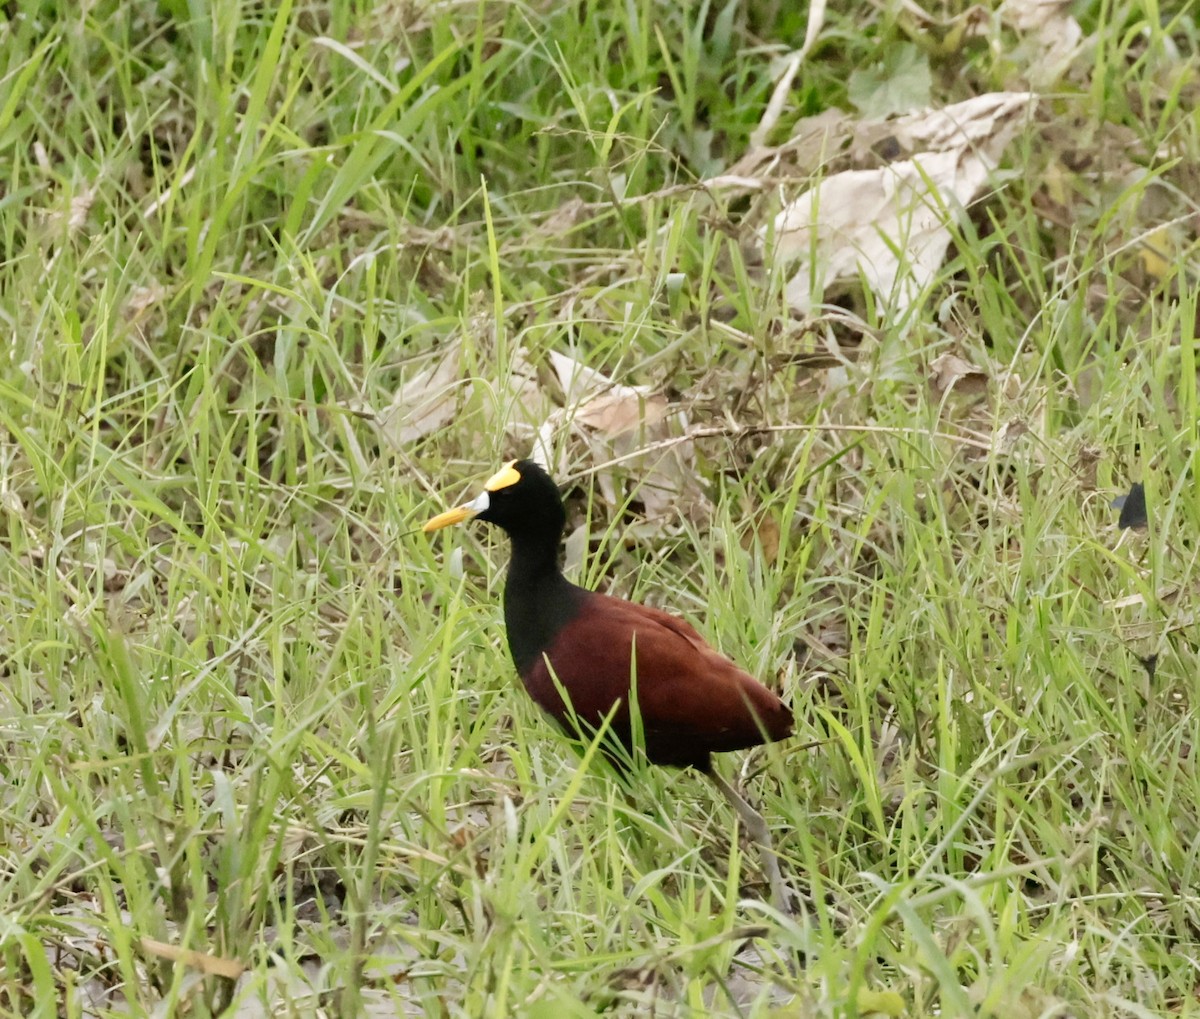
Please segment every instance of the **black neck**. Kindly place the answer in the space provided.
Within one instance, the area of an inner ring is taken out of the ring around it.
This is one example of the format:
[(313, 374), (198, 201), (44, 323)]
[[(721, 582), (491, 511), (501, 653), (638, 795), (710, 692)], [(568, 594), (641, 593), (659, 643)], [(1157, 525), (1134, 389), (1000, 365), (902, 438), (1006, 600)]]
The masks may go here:
[(560, 574), (559, 563), (559, 541), (557, 537), (549, 541), (545, 535), (528, 536), (521, 534), (510, 534), (512, 553), (509, 566), (507, 583), (511, 586), (517, 577), (524, 582), (536, 582), (545, 578), (546, 574)]
[(568, 581), (559, 570), (557, 542), (547, 543), (544, 537), (539, 540), (512, 536), (513, 552), (507, 575), (504, 597), (505, 620), (511, 654), (518, 671), (522, 673), (536, 663), (544, 651), (548, 650), (560, 630), (577, 614), (584, 591)]

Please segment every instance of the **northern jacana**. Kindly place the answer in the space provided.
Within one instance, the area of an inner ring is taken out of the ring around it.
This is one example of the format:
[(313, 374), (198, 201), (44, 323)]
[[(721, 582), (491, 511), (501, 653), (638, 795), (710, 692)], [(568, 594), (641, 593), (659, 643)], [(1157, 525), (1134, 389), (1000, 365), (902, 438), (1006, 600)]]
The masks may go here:
[(610, 733), (627, 748), (632, 748), (635, 728), (630, 713), (630, 699), (636, 699), (644, 754), (652, 764), (692, 768), (711, 777), (738, 813), (752, 836), (763, 846), (763, 862), (777, 907), (787, 909), (787, 902), (765, 819), (712, 767), (711, 753), (744, 749), (788, 737), (793, 731), (792, 713), (780, 698), (706, 643), (691, 625), (665, 612), (579, 587), (566, 579), (558, 563), (566, 515), (558, 487), (542, 467), (530, 459), (508, 463), (485, 483), (483, 492), (472, 502), (447, 511), (428, 521), (422, 529), (427, 533), (474, 518), (497, 525), (508, 534), (513, 549), (504, 591), (504, 611), (508, 642), (514, 664), (530, 697), (571, 735), (590, 737), (610, 718)]

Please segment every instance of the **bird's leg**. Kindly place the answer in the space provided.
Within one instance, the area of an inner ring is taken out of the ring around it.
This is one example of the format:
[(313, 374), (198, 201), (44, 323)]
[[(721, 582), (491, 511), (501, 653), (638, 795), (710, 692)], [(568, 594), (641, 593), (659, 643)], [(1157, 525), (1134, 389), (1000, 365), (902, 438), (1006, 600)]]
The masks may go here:
[(783, 881), (769, 830), (764, 817), (741, 794), (735, 787), (715, 771), (711, 771), (709, 776), (723, 795), (729, 802), (745, 826), (749, 835), (758, 843), (761, 862), (771, 890), (772, 903), (782, 914), (791, 915), (789, 897)]

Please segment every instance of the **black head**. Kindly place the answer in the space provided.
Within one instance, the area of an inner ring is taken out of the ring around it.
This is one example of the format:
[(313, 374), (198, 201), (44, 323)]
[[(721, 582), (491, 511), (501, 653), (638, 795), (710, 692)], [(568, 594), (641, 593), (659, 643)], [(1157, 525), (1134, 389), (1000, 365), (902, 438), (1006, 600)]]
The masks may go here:
[(557, 546), (566, 522), (566, 515), (557, 486), (545, 470), (534, 461), (526, 459), (510, 462), (485, 483), (484, 490), (473, 502), (442, 513), (425, 524), (423, 528), (427, 533), (473, 517), (499, 526), (517, 542), (534, 541)]

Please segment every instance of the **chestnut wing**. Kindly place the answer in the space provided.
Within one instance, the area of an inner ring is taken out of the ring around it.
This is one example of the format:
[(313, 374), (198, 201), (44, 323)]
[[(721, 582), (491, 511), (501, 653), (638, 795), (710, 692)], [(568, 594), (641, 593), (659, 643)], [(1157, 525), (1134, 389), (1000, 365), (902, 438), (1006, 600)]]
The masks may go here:
[[(664, 612), (595, 593), (589, 597), (578, 615), (560, 632), (546, 654), (557, 678), (569, 695), (575, 714), (588, 725), (596, 725), (619, 701), (621, 705), (614, 717), (614, 729), (627, 740), (629, 727), (627, 707), (631, 675), (631, 656), (636, 652), (637, 693), (648, 757), (661, 764), (701, 764), (710, 752), (744, 748), (787, 736), (793, 727), (790, 711), (776, 696), (718, 652), (712, 649), (689, 624)], [(562, 723), (566, 721), (566, 709), (543, 659), (522, 677), (531, 696)]]

